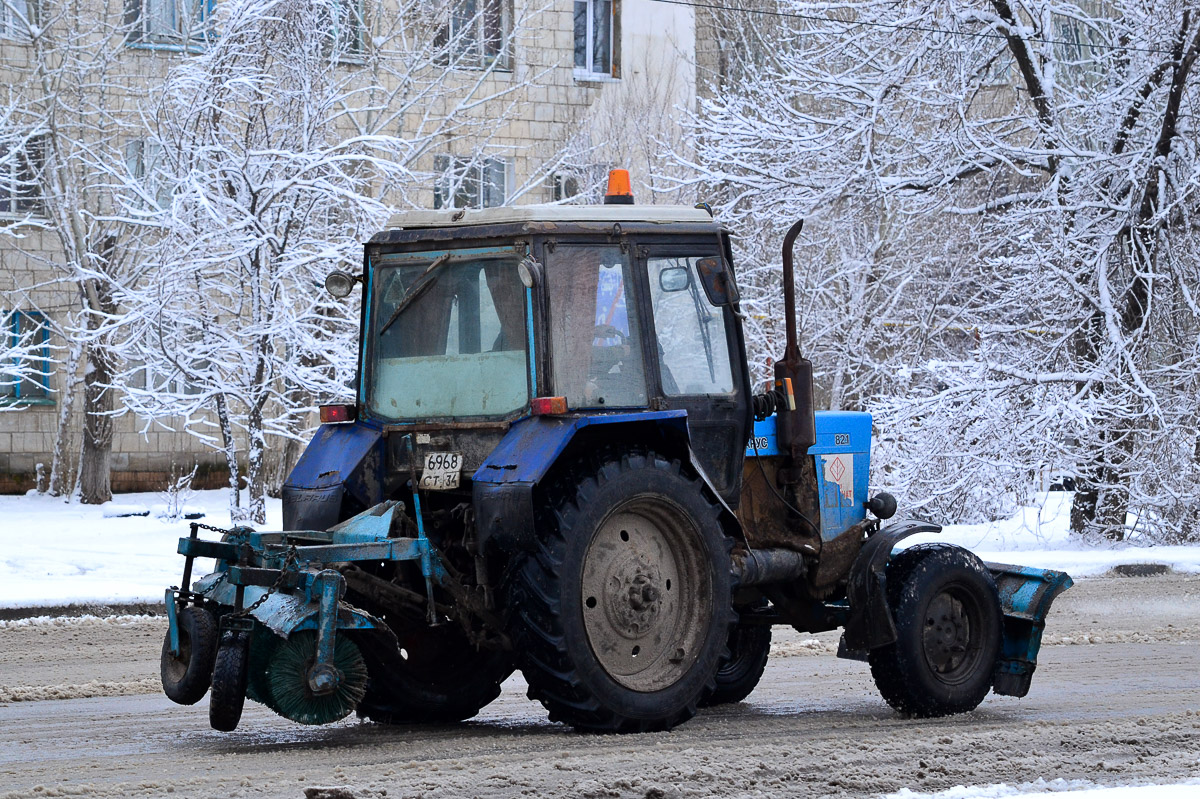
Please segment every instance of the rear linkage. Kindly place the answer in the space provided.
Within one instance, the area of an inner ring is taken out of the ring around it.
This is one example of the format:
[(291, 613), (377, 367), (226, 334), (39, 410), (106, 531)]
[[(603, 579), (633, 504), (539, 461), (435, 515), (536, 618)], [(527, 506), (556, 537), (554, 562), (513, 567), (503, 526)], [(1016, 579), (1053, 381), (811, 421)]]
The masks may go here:
[[(403, 503), (388, 500), (326, 531), (257, 532), (243, 526), (227, 530), (192, 522), (189, 537), (179, 539), (178, 552), (185, 557), (181, 586), (168, 588), (164, 597), (169, 625), (162, 655), (162, 680), (167, 697), (181, 704), (196, 704), (212, 686), (209, 720), (215, 729), (230, 731), (238, 725), (246, 693), (287, 717), (303, 723), (328, 723), (351, 713), (365, 692), (366, 671), (356, 645), (338, 632), (383, 635), (387, 647), (399, 649), (394, 634), (384, 622), (343, 601), (348, 587), (344, 575), (327, 564), (362, 562), (417, 562), (425, 583), (425, 602), (431, 626), (439, 621), (432, 586), (449, 582), (445, 566), (425, 534), (418, 498), (414, 493), (417, 537), (395, 537), (394, 515), (404, 512)], [(286, 641), (305, 631), (315, 631), (315, 644), (298, 668), (278, 669), (271, 657), (296, 657), (293, 647), (280, 647), (276, 638)], [(215, 558), (218, 568), (189, 587), (196, 558)], [(267, 671), (295, 673), (302, 678), (303, 685), (279, 686), (274, 678), (261, 677)], [(220, 542), (200, 539), (200, 529), (222, 533)]]

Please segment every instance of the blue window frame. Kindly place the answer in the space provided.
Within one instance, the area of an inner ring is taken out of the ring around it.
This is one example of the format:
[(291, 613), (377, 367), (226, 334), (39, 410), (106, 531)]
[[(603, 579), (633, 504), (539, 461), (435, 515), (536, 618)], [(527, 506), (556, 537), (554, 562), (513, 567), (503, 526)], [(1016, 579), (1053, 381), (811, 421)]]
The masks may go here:
[(155, 48), (200, 50), (215, 34), (212, 24), (216, 0), (125, 0), (125, 22), (128, 27), (127, 42), (130, 46)]
[(14, 348), (21, 348), (23, 356), (13, 358), (8, 369), (0, 368), (0, 399), (11, 401), (49, 401), (50, 388), (49, 383), (51, 368), (49, 341), (49, 329), (44, 315), (36, 312), (13, 311), (6, 314), (0, 314), (9, 344)]

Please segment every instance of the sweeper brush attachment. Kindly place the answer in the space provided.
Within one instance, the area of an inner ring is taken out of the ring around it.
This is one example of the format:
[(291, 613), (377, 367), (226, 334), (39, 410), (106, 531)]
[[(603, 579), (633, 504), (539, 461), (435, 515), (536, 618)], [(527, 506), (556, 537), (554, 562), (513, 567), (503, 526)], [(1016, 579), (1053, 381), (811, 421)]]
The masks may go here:
[(268, 706), (284, 717), (303, 724), (314, 725), (326, 724), (346, 717), (356, 708), (366, 692), (368, 672), (365, 662), (357, 646), (345, 636), (339, 636), (335, 641), (333, 663), (341, 678), (329, 692), (317, 694), (312, 690), (308, 676), (313, 665), (317, 639), (316, 631), (304, 630), (296, 633), (275, 647), (270, 657), (266, 680), (270, 698)]

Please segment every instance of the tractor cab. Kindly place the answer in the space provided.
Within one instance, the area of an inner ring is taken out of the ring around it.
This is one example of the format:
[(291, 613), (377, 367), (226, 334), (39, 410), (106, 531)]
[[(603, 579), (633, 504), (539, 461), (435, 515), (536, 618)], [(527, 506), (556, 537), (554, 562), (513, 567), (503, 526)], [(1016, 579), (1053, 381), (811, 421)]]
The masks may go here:
[[(536, 417), (589, 418), (585, 427), (637, 413), (645, 424), (630, 434), (668, 440), (674, 456), (694, 460), (729, 507), (738, 506), (743, 449), (752, 425), (750, 389), (726, 231), (703, 209), (610, 204), (595, 206), (537, 206), (397, 214), (365, 247), (360, 371), (354, 408), (342, 413), (360, 429), (378, 433), (383, 447), (373, 474), (353, 477), (340, 498), (321, 496), (301, 464), (285, 492), (285, 527), (321, 530), (394, 494), (408, 478), (413, 457), (424, 489), (468, 498), (476, 481), (493, 484), (507, 469), (492, 469), (488, 459), (512, 429)], [(611, 436), (610, 431), (587, 431), (574, 446)]]

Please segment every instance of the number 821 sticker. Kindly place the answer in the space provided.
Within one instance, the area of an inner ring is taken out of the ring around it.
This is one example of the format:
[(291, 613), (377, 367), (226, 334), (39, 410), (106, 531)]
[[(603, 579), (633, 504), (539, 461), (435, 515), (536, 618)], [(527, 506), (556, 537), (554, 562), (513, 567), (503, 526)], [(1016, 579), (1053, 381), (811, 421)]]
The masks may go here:
[(444, 452), (430, 452), (425, 455), (424, 467), (422, 476), (419, 483), (419, 488), (425, 490), (445, 490), (458, 488), (460, 483), (460, 475), (462, 467), (462, 453)]

